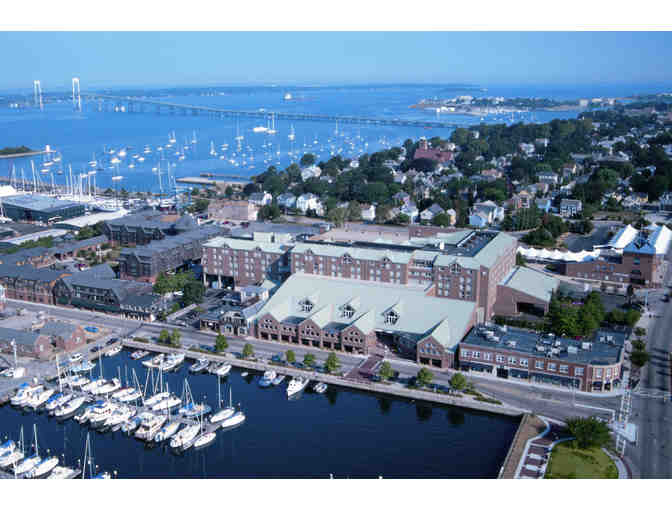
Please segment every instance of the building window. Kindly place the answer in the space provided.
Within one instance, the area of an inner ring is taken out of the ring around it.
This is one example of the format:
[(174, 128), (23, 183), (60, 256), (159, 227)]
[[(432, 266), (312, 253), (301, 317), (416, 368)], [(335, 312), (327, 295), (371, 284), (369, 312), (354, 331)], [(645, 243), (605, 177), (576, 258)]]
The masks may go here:
[(528, 360), (526, 359), (520, 359), (520, 366), (523, 367), (528, 367)]
[(544, 362), (542, 361), (535, 361), (535, 369), (538, 369), (543, 370), (544, 368)]
[(461, 356), (464, 358), (468, 358), (470, 355), (470, 351), (468, 350), (462, 350), (461, 352)]
[(475, 359), (479, 359), (481, 354), (479, 351), (473, 351), (472, 353), (472, 357)]
[(299, 304), (300, 308), (302, 312), (310, 312), (313, 308), (313, 304), (310, 300), (306, 299), (303, 299)]
[(485, 352), (484, 354), (483, 352), (483, 359), (486, 361), (491, 361), (492, 359), (492, 353)]
[(517, 363), (517, 359), (514, 357), (510, 357), (512, 356), (508, 357), (508, 363), (514, 365), (518, 364)]
[(352, 318), (354, 315), (354, 310), (351, 306), (347, 305), (343, 308), (342, 315), (345, 318)]
[(569, 370), (569, 367), (566, 365), (560, 365), (559, 368), (559, 372), (564, 374), (568, 374)]
[(505, 361), (505, 357), (502, 355), (496, 355), (496, 362), (501, 363), (503, 363)]
[(392, 310), (391, 310), (385, 314), (385, 324), (390, 324), (395, 325), (399, 318), (399, 315)]
[(602, 378), (602, 369), (600, 368), (596, 369), (594, 369), (594, 376), (597, 378)]

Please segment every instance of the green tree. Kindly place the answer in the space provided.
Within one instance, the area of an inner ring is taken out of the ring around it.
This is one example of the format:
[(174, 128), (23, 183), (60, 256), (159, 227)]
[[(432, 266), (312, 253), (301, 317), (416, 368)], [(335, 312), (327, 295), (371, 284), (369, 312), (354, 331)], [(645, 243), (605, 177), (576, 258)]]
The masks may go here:
[(157, 294), (163, 295), (171, 291), (171, 285), (170, 278), (162, 271), (157, 277), (156, 281), (153, 287), (153, 291)]
[(310, 153), (306, 153), (301, 157), (300, 162), (300, 166), (305, 167), (310, 166), (315, 164), (316, 159), (315, 155), (314, 155)]
[(360, 204), (356, 201), (350, 201), (347, 208), (347, 219), (350, 221), (362, 221), (361, 209)]
[(647, 351), (643, 350), (633, 350), (630, 355), (631, 364), (639, 368), (643, 367), (650, 359), (650, 355)]
[(450, 380), (450, 384), (453, 389), (458, 390), (463, 390), (466, 386), (467, 382), (466, 378), (463, 374), (459, 373), (455, 373)]
[(308, 367), (312, 367), (315, 363), (315, 357), (312, 353), (308, 353), (304, 355), (303, 364)]
[(327, 220), (332, 223), (338, 228), (343, 226), (347, 218), (347, 212), (346, 208), (334, 207), (327, 212), (326, 217)]
[(215, 345), (215, 351), (217, 352), (221, 352), (225, 351), (228, 347), (228, 343), (227, 338), (221, 333), (217, 335)]
[(162, 329), (159, 335), (159, 342), (168, 344), (171, 340), (171, 336), (169, 331), (165, 329)]
[(634, 330), (635, 335), (639, 337), (643, 337), (646, 336), (647, 332), (646, 328), (640, 327), (635, 327)]
[(447, 227), (451, 226), (451, 220), (449, 215), (445, 213), (439, 213), (432, 218), (431, 223), (436, 226)]
[(296, 357), (294, 351), (290, 350), (289, 350), (285, 352), (286, 361), (289, 363), (295, 363), (296, 361)]
[(187, 282), (184, 286), (182, 301), (183, 305), (186, 306), (196, 303), (202, 303), (205, 292), (205, 288), (201, 282), (196, 280)]
[(593, 416), (587, 418), (583, 417), (574, 417), (566, 420), (567, 427), (572, 435), (576, 438), (578, 446), (583, 449), (600, 448), (606, 446), (610, 441), (610, 431), (606, 423)]
[(416, 376), (417, 386), (424, 386), (430, 384), (433, 379), (433, 373), (429, 370), (423, 366), (418, 372)]
[(178, 329), (174, 329), (170, 335), (170, 344), (172, 347), (179, 348), (181, 347), (181, 333)]
[(384, 361), (381, 365), (381, 367), (378, 373), (379, 377), (384, 381), (385, 381), (393, 377), (394, 373), (390, 363), (388, 361)]
[(248, 358), (254, 355), (254, 351), (252, 345), (248, 343), (246, 343), (243, 349), (242, 353), (242, 357), (244, 358)]
[(340, 363), (336, 354), (332, 352), (329, 354), (325, 363), (325, 368), (328, 373), (333, 373), (337, 371), (340, 367)]

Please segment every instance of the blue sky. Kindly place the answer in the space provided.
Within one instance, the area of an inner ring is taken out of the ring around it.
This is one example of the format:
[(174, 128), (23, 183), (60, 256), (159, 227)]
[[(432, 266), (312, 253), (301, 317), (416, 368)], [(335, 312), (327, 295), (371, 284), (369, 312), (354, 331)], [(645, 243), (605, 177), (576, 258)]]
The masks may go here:
[(72, 76), (80, 76), (83, 89), (92, 86), (134, 85), (293, 84), (364, 83), (372, 82), (510, 84), (672, 83), (672, 32), (228, 32), (0, 32), (3, 72), (0, 76), (0, 89), (29, 88), (33, 79), (40, 79), (44, 88), (68, 87)]

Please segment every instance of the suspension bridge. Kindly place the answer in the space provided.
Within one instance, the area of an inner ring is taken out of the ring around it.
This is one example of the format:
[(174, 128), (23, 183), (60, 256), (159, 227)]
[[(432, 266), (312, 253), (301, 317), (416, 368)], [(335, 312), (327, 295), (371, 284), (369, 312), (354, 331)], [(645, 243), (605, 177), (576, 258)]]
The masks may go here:
[(81, 95), (73, 89), (73, 104), (81, 106), (80, 97), (86, 98), (97, 103), (100, 111), (113, 111), (127, 113), (142, 113), (154, 109), (157, 113), (202, 115), (207, 115), (220, 118), (251, 118), (266, 119), (272, 116), (278, 120), (324, 122), (366, 125), (375, 125), (417, 127), (422, 128), (452, 129), (463, 126), (456, 123), (433, 120), (417, 120), (374, 118), (368, 117), (282, 112), (263, 110), (235, 110), (199, 105), (180, 104), (150, 99), (129, 96), (125, 97), (105, 94), (82, 92)]

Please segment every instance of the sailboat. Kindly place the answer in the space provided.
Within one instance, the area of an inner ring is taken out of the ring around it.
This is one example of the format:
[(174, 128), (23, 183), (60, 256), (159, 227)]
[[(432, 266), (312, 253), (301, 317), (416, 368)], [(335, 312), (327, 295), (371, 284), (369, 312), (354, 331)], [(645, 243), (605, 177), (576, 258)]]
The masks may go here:
[(266, 130), (266, 133), (269, 134), (276, 134), (277, 132), (275, 128), (275, 124), (274, 119), (275, 119), (274, 114), (271, 114), (271, 127)]
[(24, 474), (33, 469), (36, 465), (40, 463), (42, 459), (39, 455), (39, 452), (37, 439), (36, 424), (34, 424), (34, 452), (31, 456), (26, 458), (19, 464), (15, 466), (14, 472), (17, 476)]
[(97, 473), (93, 470), (98, 468), (94, 463), (93, 453), (90, 440), (90, 433), (87, 433), (87, 439), (86, 439), (84, 456), (82, 464), (82, 479), (86, 478), (87, 470), (87, 466), (88, 468), (89, 478), (94, 479), (110, 479), (112, 475), (108, 472), (103, 472)]
[(211, 406), (204, 403), (198, 404), (195, 403), (187, 379), (185, 378), (183, 393), (183, 401), (186, 403), (178, 410), (178, 414), (188, 418), (195, 418), (208, 413), (212, 410)]
[(200, 421), (200, 433), (194, 440), (192, 446), (195, 448), (201, 448), (210, 445), (216, 438), (216, 432), (212, 431), (208, 432), (204, 430), (202, 415)]
[(244, 136), (240, 135), (239, 128), (239, 124), (237, 121), (236, 128), (236, 137), (233, 139), (240, 142), (244, 139)]
[(20, 430), (20, 436), (18, 444), (13, 450), (4, 454), (0, 458), (0, 467), (4, 468), (11, 465), (16, 466), (16, 463), (20, 461), (25, 458), (24, 447), (24, 431), (22, 426)]
[(225, 408), (221, 408), (221, 402), (222, 404), (221, 395), (221, 387), (220, 382), (218, 377), (218, 402), (221, 409), (210, 417), (210, 423), (217, 423), (225, 420), (229, 418), (235, 414), (235, 409), (232, 404), (232, 391), (230, 386), (230, 401), (229, 406)]
[[(227, 417), (221, 420), (221, 428), (225, 429), (234, 427), (241, 424), (245, 421), (246, 417), (244, 413), (240, 410), (234, 413)], [(231, 386), (230, 389), (230, 400), (228, 409), (233, 409)]]
[(288, 135), (288, 139), (291, 141), (295, 140), (295, 134), (293, 126), (293, 123), (290, 128), (290, 134)]

